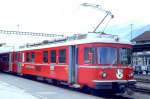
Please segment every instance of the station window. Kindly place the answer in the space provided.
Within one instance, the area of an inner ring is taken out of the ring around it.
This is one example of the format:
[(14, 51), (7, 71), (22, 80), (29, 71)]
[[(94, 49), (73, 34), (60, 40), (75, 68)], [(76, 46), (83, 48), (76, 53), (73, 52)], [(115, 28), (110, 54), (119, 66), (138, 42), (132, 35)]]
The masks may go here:
[(65, 49), (61, 49), (60, 51), (59, 49), (59, 63), (66, 63), (66, 50)]
[(50, 55), (50, 62), (52, 63), (56, 63), (56, 50), (51, 50)]
[(30, 62), (30, 53), (26, 53), (26, 62)]
[(46, 63), (48, 62), (48, 51), (44, 51), (43, 54), (43, 62)]
[(33, 51), (31, 54), (31, 62), (34, 62), (35, 60), (35, 53)]

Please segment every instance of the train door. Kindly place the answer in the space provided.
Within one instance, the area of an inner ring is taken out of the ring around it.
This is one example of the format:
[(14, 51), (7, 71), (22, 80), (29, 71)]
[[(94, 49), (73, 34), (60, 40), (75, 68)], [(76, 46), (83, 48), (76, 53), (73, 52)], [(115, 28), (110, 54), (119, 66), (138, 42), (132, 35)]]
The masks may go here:
[(17, 55), (16, 58), (17, 69), (17, 73), (21, 73), (21, 61), (22, 57), (21, 59), (21, 53), (19, 52), (15, 54)]
[(73, 45), (69, 46), (69, 52), (68, 50), (69, 54), (69, 60), (68, 73), (68, 82), (72, 84), (78, 83), (77, 82), (77, 78), (78, 74), (77, 76), (78, 68), (78, 64), (77, 60), (79, 60), (77, 58), (78, 54), (78, 50), (76, 45)]
[(11, 51), (9, 54), (9, 61), (8, 59), (9, 63), (9, 71), (12, 72), (13, 70), (12, 65), (13, 67), (12, 55)]

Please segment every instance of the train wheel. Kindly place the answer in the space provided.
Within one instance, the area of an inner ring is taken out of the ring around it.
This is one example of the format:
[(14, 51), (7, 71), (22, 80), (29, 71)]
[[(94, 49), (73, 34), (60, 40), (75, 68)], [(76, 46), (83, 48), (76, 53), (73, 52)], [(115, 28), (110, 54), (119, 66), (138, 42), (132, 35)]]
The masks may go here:
[(36, 80), (40, 81), (44, 81), (44, 78), (39, 76), (38, 77), (37, 75)]
[(83, 86), (85, 87), (82, 87), (81, 91), (85, 93), (90, 93), (90, 88), (87, 86)]
[(23, 74), (21, 73), (17, 73), (18, 76), (23, 76)]
[(98, 96), (99, 94), (97, 90), (96, 89), (92, 89), (91, 87), (90, 92), (93, 96), (94, 95)]
[(54, 79), (53, 78), (52, 83), (53, 85), (58, 86), (60, 85), (60, 82)]

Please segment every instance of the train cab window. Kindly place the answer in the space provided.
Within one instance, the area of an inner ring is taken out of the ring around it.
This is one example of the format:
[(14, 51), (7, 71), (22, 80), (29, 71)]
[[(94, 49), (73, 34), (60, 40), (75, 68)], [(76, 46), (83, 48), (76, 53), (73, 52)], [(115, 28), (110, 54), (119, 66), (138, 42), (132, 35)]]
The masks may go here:
[(30, 62), (30, 53), (26, 53), (26, 62)]
[(51, 50), (50, 55), (50, 62), (52, 63), (56, 63), (56, 50)]
[(119, 59), (119, 63), (122, 64), (127, 65), (131, 64), (131, 57), (132, 53), (131, 55), (131, 49), (127, 48), (120, 48), (119, 51), (119, 57), (120, 55)]
[(117, 48), (109, 47), (99, 47), (98, 50), (98, 63), (101, 64), (117, 64)]
[(48, 62), (48, 51), (44, 51), (43, 54), (43, 62), (46, 63)]
[(58, 54), (59, 52), (59, 63), (66, 63), (66, 50), (64, 49), (60, 49), (62, 50), (59, 50)]
[(31, 62), (34, 62), (35, 60), (35, 53), (33, 51), (31, 54)]
[(87, 64), (97, 64), (97, 48), (84, 48), (84, 63)]

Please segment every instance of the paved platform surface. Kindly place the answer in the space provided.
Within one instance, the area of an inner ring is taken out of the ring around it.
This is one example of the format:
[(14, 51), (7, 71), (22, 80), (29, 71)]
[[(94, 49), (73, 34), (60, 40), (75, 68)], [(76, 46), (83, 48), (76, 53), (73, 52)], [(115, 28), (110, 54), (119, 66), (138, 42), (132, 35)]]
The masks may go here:
[(122, 97), (118, 96), (110, 97), (104, 97), (91, 95), (83, 93), (76, 91), (72, 91), (72, 90), (59, 87), (48, 84), (35, 81), (15, 76), (2, 73), (0, 73), (0, 99), (150, 99), (150, 95), (141, 93), (136, 93), (130, 97)]
[(0, 99), (103, 99), (103, 98), (91, 95), (86, 94), (79, 92), (74, 91), (67, 89), (62, 88), (47, 84), (38, 82), (36, 81), (31, 80), (22, 78), (19, 77), (6, 74), (0, 73)]
[(37, 99), (37, 98), (28, 93), (24, 90), (17, 87), (11, 85), (7, 83), (0, 81), (0, 99)]

